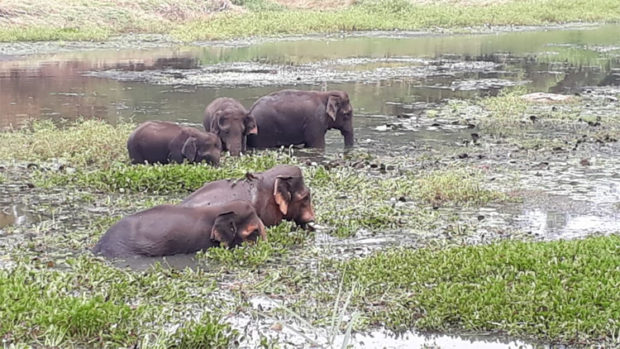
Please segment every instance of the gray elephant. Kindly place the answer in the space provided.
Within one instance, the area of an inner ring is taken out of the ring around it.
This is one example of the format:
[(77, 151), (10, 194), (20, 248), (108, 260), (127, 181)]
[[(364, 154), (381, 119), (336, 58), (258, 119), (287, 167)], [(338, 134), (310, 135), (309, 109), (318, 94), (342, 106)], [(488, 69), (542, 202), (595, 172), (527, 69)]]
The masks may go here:
[(180, 205), (191, 207), (200, 207), (220, 204), (234, 200), (246, 200), (252, 203), (258, 215), (266, 226), (278, 225), (283, 219), (294, 221), (299, 225), (304, 226), (308, 223), (314, 221), (315, 216), (311, 200), (310, 189), (305, 185), (302, 172), (299, 167), (290, 165), (278, 165), (262, 173), (247, 173), (245, 180), (221, 180), (207, 183), (183, 200)]
[(126, 257), (139, 255), (150, 256), (160, 256), (191, 253), (220, 245), (231, 247), (239, 245), (245, 241), (255, 241), (259, 238), (266, 240), (265, 227), (251, 204), (246, 201), (232, 201), (225, 204), (215, 206), (187, 207), (172, 205), (160, 205), (123, 218), (107, 230), (93, 249), (93, 253), (103, 255), (107, 257)]
[(253, 134), (257, 134), (258, 131), (255, 119), (249, 113), (243, 105), (236, 100), (231, 98), (222, 97), (214, 100), (205, 108), (203, 125), (206, 131), (217, 134), (220, 138), (224, 150), (228, 150), (232, 156), (238, 156), (241, 152), (246, 150), (246, 136)]
[(222, 147), (220, 140), (215, 134), (201, 131), (192, 127), (181, 126), (172, 122), (158, 121), (147, 121), (138, 126), (129, 137), (127, 147), (131, 161), (135, 164), (148, 162), (166, 164), (170, 162), (181, 163), (185, 160), (196, 163), (204, 161), (218, 166)]
[(344, 137), (345, 148), (353, 146), (354, 136), (352, 120), (353, 116), (353, 110), (347, 93), (343, 91), (332, 91), (322, 92), (318, 91), (282, 90), (259, 98), (250, 109), (250, 113), (256, 120), (260, 133), (255, 135), (248, 136), (248, 146), (261, 149), (302, 144), (306, 147), (319, 148), (325, 148), (325, 133), (330, 129), (338, 129)]

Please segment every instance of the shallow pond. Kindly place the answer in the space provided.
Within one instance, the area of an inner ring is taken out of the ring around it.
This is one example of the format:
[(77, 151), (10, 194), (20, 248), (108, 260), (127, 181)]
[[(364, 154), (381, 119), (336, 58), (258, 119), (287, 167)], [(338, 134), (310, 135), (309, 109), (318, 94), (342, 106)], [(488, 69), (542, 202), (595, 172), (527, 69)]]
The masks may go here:
[[(9, 43), (0, 45), (0, 128), (15, 127), (30, 119), (101, 118), (109, 121), (162, 119), (200, 124), (205, 106), (217, 96), (235, 97), (248, 107), (260, 96), (285, 88), (314, 89), (342, 89), (348, 91), (355, 110), (356, 148), (375, 157), (373, 161), (407, 167), (462, 165), (480, 168), (500, 190), (513, 192), (524, 201), (494, 204), (481, 207), (438, 209), (439, 215), (458, 216), (451, 231), (467, 242), (478, 243), (518, 233), (539, 239), (572, 238), (594, 233), (613, 233), (620, 230), (620, 150), (614, 140), (573, 144), (575, 135), (592, 133), (592, 125), (581, 120), (548, 127), (534, 122), (540, 114), (530, 116), (531, 123), (507, 125), (512, 136), (504, 139), (484, 126), (485, 114), (474, 102), (480, 97), (493, 96), (506, 87), (521, 86), (528, 91), (583, 95), (582, 118), (620, 118), (620, 25), (601, 26), (471, 35), (436, 35), (409, 33), (390, 33), (285, 39), (181, 46), (165, 43), (118, 49), (89, 47), (83, 50), (47, 50), (43, 53), (23, 55)], [(349, 239), (336, 238), (317, 230), (315, 246), (328, 255), (360, 256), (388, 246), (418, 243), (402, 232), (360, 233)], [(455, 347), (531, 347), (522, 342), (478, 341), (445, 336), (428, 337), (410, 333), (397, 339), (378, 332), (370, 335), (356, 334), (356, 345), (380, 345), (388, 347), (426, 346)], [(21, 188), (3, 188), (0, 203), (0, 229), (31, 223), (41, 218), (17, 200)], [(549, 153), (509, 142), (529, 140), (538, 137), (562, 144)], [(342, 154), (342, 139), (337, 132), (327, 132), (327, 158)], [(194, 259), (186, 256), (167, 260), (172, 267), (181, 268), (194, 265)], [(149, 266), (152, 260), (142, 259), (126, 263), (139, 270)], [(447, 234), (445, 225), (428, 232), (430, 240)], [(290, 342), (305, 341), (296, 331), (291, 334)], [(311, 161), (323, 161), (321, 156), (300, 153)], [(542, 106), (539, 114), (548, 113), (552, 106)]]

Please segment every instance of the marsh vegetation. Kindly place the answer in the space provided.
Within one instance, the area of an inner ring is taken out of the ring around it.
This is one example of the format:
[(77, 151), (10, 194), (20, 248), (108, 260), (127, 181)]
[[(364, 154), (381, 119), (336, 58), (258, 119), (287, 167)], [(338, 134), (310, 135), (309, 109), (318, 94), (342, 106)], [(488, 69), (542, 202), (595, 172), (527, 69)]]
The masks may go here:
[[(196, 348), (323, 346), (361, 345), (354, 338), (382, 328), (397, 333), (411, 331), (495, 336), (524, 340), (524, 345), (618, 346), (620, 322), (620, 241), (618, 237), (620, 148), (617, 25), (599, 29), (483, 36), (399, 37), (271, 41), (253, 46), (176, 48), (140, 51), (114, 50), (10, 60), (0, 66), (4, 105), (0, 149), (0, 335), (8, 346)], [(107, 229), (123, 217), (155, 205), (178, 202), (206, 181), (238, 177), (285, 163), (299, 165), (312, 192), (317, 219), (314, 232), (285, 222), (268, 230), (268, 241), (230, 250), (218, 248), (192, 255), (107, 261), (89, 251)], [(330, 85), (351, 91), (357, 138), (353, 151), (341, 152), (341, 137), (329, 137), (325, 152), (288, 148), (222, 158), (221, 165), (130, 165), (126, 149), (127, 136), (143, 118), (172, 119), (195, 126), (208, 99), (228, 93), (247, 104), (272, 90), (299, 84), (311, 90)], [(184, 17), (198, 2), (139, 1), (132, 10), (176, 8), (181, 20), (115, 13), (114, 29), (97, 21), (101, 37), (128, 31), (169, 31), (187, 40), (273, 34), (369, 29), (419, 29), (439, 25), (451, 29), (480, 24), (539, 24), (577, 20), (606, 21), (618, 18), (617, 2), (598, 0), (594, 2), (553, 2), (509, 1), (479, 8), (477, 0), (456, 6), (391, 1), (379, 9), (376, 2), (340, 3), (322, 13), (313, 8), (285, 11), (282, 4), (257, 1), (235, 1), (232, 11), (209, 7)], [(34, 39), (93, 38), (77, 16), (66, 33), (52, 26), (49, 33), (0, 31), (3, 40)], [(550, 90), (571, 96), (562, 102), (526, 99), (524, 94)], [(294, 19), (295, 26), (279, 26)]]

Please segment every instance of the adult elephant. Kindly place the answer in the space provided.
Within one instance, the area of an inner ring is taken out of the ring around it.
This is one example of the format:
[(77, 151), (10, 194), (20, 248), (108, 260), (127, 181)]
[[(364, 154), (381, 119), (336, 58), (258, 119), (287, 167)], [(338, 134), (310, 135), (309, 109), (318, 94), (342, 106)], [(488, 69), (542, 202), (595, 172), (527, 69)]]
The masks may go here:
[(205, 161), (213, 165), (218, 165), (222, 146), (220, 140), (215, 134), (201, 131), (192, 127), (181, 126), (172, 122), (160, 121), (147, 121), (138, 126), (129, 137), (127, 147), (131, 161), (135, 164), (148, 162), (166, 164), (170, 162), (182, 163), (185, 159), (191, 162), (198, 162)]
[(329, 91), (325, 92), (297, 90), (282, 90), (259, 98), (250, 109), (250, 113), (256, 120), (260, 133), (248, 137), (248, 146), (261, 149), (302, 144), (306, 147), (325, 148), (325, 132), (330, 129), (338, 129), (344, 137), (345, 147), (352, 147), (354, 140), (354, 136), (352, 120), (353, 110), (347, 93), (343, 91)]
[(262, 173), (246, 174), (245, 180), (220, 180), (207, 183), (182, 201), (181, 206), (200, 207), (220, 204), (235, 200), (246, 200), (252, 203), (258, 215), (266, 226), (278, 225), (283, 219), (294, 221), (300, 226), (315, 220), (314, 211), (312, 206), (310, 189), (305, 186), (302, 173), (299, 167), (290, 165), (278, 165)]
[(258, 131), (255, 119), (240, 102), (232, 98), (220, 97), (211, 102), (205, 109), (203, 124), (206, 131), (214, 133), (219, 136), (224, 150), (228, 150), (232, 156), (238, 156), (241, 152), (246, 150), (246, 136), (252, 134), (257, 134)]
[(160, 256), (191, 253), (220, 245), (234, 247), (245, 241), (255, 241), (259, 238), (266, 239), (265, 228), (251, 204), (246, 201), (233, 201), (222, 205), (207, 207), (184, 207), (173, 205), (160, 205), (123, 218), (106, 231), (94, 248), (92, 252), (109, 257), (124, 257), (140, 255), (149, 256)]

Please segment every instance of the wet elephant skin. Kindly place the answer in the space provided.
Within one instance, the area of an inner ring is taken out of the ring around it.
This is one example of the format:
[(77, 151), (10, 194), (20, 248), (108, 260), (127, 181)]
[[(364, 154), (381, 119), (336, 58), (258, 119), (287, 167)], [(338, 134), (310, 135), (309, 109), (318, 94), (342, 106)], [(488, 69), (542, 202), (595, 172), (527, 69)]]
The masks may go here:
[(166, 164), (172, 162), (181, 163), (185, 160), (194, 163), (205, 161), (213, 165), (219, 165), (222, 146), (220, 140), (215, 134), (201, 131), (191, 127), (181, 126), (172, 122), (158, 121), (147, 121), (138, 126), (129, 137), (127, 147), (131, 161), (135, 164), (142, 163), (157, 163)]
[(200, 207), (214, 205), (234, 200), (246, 200), (252, 203), (258, 215), (266, 226), (278, 225), (283, 219), (294, 221), (301, 226), (314, 220), (314, 211), (312, 206), (310, 189), (305, 186), (302, 173), (299, 167), (288, 165), (279, 165), (261, 173), (247, 174), (244, 180), (221, 180), (208, 183), (183, 200), (181, 206)]
[(241, 103), (236, 100), (231, 98), (222, 97), (214, 100), (205, 108), (203, 124), (206, 131), (216, 134), (221, 139), (223, 150), (228, 150), (232, 156), (238, 156), (242, 152), (246, 151), (246, 137), (250, 134), (257, 134), (258, 131), (255, 120)]
[(92, 252), (109, 257), (126, 257), (139, 255), (148, 256), (160, 256), (191, 253), (212, 247), (222, 245), (231, 247), (236, 246), (245, 241), (256, 241), (259, 237), (266, 239), (264, 226), (251, 204), (246, 201), (234, 201), (221, 205), (206, 207), (187, 207), (172, 205), (162, 205), (151, 208), (126, 217), (115, 224), (104, 234), (94, 248)]
[(330, 129), (338, 129), (344, 137), (345, 148), (353, 146), (354, 139), (353, 124), (353, 109), (350, 103), (348, 94), (343, 91), (329, 91), (325, 92), (296, 90), (282, 90), (259, 98), (250, 109), (250, 113), (255, 117), (259, 131), (258, 134), (248, 136), (248, 146), (261, 149), (302, 144), (306, 147), (315, 148), (325, 148), (325, 133)]

